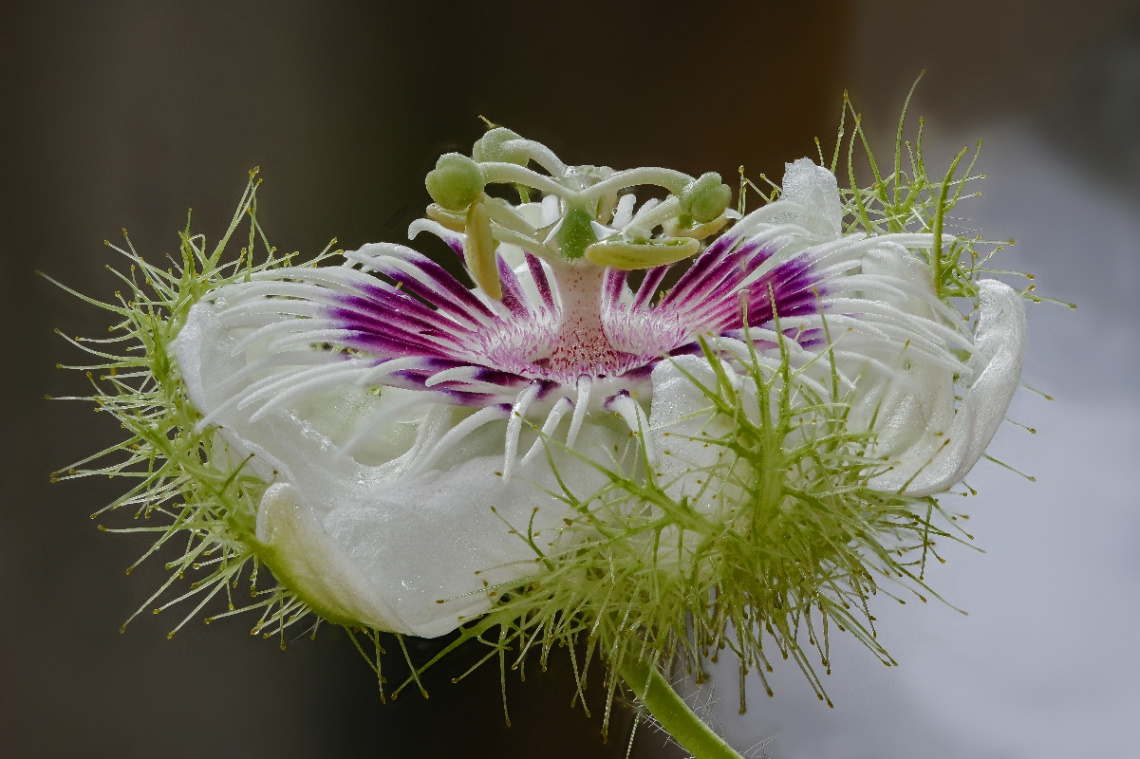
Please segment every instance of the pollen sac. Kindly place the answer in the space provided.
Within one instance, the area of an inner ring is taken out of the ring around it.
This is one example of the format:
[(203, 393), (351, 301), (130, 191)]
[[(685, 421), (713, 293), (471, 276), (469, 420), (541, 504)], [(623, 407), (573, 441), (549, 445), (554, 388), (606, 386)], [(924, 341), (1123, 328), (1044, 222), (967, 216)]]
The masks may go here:
[(590, 245), (585, 252), (586, 259), (595, 265), (625, 270), (634, 270), (647, 269), (674, 263), (689, 257), (699, 250), (700, 244), (697, 240), (690, 238), (675, 238), (664, 240), (630, 241), (618, 239), (610, 239)]
[[(693, 223), (692, 216), (669, 220), (662, 225), (665, 234), (671, 237), (688, 237), (699, 240), (707, 237), (721, 230), (728, 221), (727, 216), (723, 213), (712, 221), (705, 223)], [(682, 224), (682, 220), (689, 223)]]
[(688, 184), (682, 191), (679, 197), (683, 211), (692, 216), (693, 220), (702, 224), (715, 220), (724, 212), (731, 200), (731, 189), (721, 181), (720, 175), (714, 172), (708, 172)]
[(496, 242), (492, 234), (490, 218), (483, 203), (477, 202), (471, 204), (466, 220), (466, 242), (464, 258), (467, 268), (478, 286), (490, 297), (496, 300), (502, 300), (502, 288), (498, 273), (496, 258)]
[(529, 160), (529, 156), (524, 148), (519, 144), (511, 145), (511, 141), (522, 140), (520, 136), (512, 130), (500, 127), (490, 130), (474, 144), (472, 155), (476, 161), (485, 162), (504, 162), (525, 166)]
[(427, 190), (434, 201), (443, 208), (453, 211), (463, 210), (472, 204), (483, 192), (485, 181), (483, 174), (477, 163), (470, 158), (457, 153), (449, 153), (440, 157), (434, 170), (427, 174), (425, 182)]

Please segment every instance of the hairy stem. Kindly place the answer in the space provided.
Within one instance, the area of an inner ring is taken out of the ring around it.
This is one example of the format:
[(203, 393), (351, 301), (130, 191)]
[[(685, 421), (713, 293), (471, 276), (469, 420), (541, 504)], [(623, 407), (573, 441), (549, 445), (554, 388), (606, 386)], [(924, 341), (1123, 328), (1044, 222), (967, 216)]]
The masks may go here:
[(691, 710), (652, 663), (628, 655), (620, 667), (618, 673), (640, 701), (682, 747), (691, 753), (695, 759), (744, 759), (741, 755), (732, 748)]

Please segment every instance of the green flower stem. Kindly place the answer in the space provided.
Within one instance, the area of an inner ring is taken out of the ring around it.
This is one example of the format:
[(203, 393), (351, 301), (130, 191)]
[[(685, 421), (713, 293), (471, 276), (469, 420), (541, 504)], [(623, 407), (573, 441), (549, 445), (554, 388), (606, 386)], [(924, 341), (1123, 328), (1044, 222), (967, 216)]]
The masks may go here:
[(695, 759), (743, 759), (742, 755), (732, 748), (689, 708), (685, 702), (668, 683), (654, 665), (627, 655), (619, 670), (619, 674), (641, 702), (681, 746), (691, 753)]

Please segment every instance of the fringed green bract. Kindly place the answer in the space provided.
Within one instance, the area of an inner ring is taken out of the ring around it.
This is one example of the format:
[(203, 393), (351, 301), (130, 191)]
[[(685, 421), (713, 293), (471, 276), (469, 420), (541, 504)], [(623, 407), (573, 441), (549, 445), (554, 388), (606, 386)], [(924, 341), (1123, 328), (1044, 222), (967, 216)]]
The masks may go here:
[[(109, 328), (116, 336), (100, 339), (79, 337), (69, 341), (97, 359), (95, 364), (70, 367), (84, 372), (94, 388), (90, 395), (69, 399), (95, 402), (97, 411), (110, 412), (128, 433), (127, 439), (52, 475), (54, 481), (102, 475), (135, 481), (129, 491), (91, 516), (95, 519), (117, 510), (132, 510), (134, 518), (158, 523), (140, 527), (99, 528), (111, 532), (148, 532), (157, 536), (151, 548), (130, 567), (129, 572), (171, 542), (186, 540), (183, 556), (166, 564), (169, 578), (131, 618), (150, 607), (156, 614), (176, 604), (192, 600), (197, 603), (170, 633), (170, 637), (220, 593), (226, 597), (226, 612), (207, 617), (206, 621), (245, 611), (261, 611), (253, 631), (283, 634), (285, 628), (308, 616), (308, 606), (291, 591), (270, 580), (268, 587), (260, 586), (255, 524), (257, 504), (267, 484), (243, 473), (243, 462), (235, 460), (213, 428), (195, 429), (201, 415), (187, 400), (176, 364), (169, 351), (190, 307), (212, 288), (249, 277), (253, 272), (289, 264), (296, 254), (279, 255), (267, 241), (257, 221), (256, 191), (260, 182), (254, 170), (227, 232), (210, 251), (203, 236), (191, 234), (189, 222), (180, 236), (180, 257), (166, 269), (150, 263), (136, 252), (124, 230), (127, 249), (105, 243), (130, 261), (128, 272), (108, 267), (126, 286), (108, 302), (96, 300), (56, 282), (61, 287), (119, 320)], [(248, 240), (236, 258), (225, 253), (244, 220), (248, 227)], [(255, 601), (235, 605), (234, 592), (245, 581)], [(169, 600), (161, 600), (185, 578), (191, 578), (188, 590)], [(310, 262), (315, 265), (332, 255), (327, 248)]]

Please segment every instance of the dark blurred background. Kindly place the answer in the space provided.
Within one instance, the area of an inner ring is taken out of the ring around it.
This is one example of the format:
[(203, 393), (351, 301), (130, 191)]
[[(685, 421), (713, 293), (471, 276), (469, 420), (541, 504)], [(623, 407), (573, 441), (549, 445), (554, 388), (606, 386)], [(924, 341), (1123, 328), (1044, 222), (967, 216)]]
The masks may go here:
[[(1012, 267), (1038, 271), (1043, 291), (1092, 306), (1081, 318), (1062, 308), (1038, 318), (1026, 374), (1080, 403), (1120, 397), (1119, 404), (1080, 417), (1085, 427), (1042, 430), (1042, 448), (1026, 449), (1019, 466), (1063, 471), (1084, 502), (1019, 514), (984, 543), (991, 555), (1024, 543), (1025, 522), (1045, 519), (1045, 544), (1068, 560), (1066, 598), (1103, 584), (1100, 573), (1055, 537), (1079, 532), (1070, 515), (1107, 507), (1107, 534), (1140, 536), (1135, 495), (1126, 487), (1090, 496), (1073, 447), (1083, 433), (1084, 455), (1127, 475), (1137, 453), (1135, 386), (1138, 316), (1136, 211), (1140, 204), (1140, 4), (1134, 0), (913, 2), (864, 1), (652, 3), (136, 2), (5, 2), (0, 7), (0, 326), (4, 331), (0, 507), (0, 757), (163, 756), (599, 757), (624, 755), (631, 715), (617, 710), (607, 744), (600, 737), (600, 688), (591, 694), (592, 718), (570, 705), (574, 692), (565, 653), (553, 652), (550, 669), (507, 678), (513, 726), (504, 726), (494, 664), (456, 686), (449, 681), (475, 660), (462, 654), (429, 674), (430, 701), (411, 694), (382, 707), (371, 672), (338, 630), (289, 642), (288, 650), (245, 634), (253, 619), (188, 625), (168, 642), (165, 633), (182, 618), (177, 610), (138, 617), (124, 635), (118, 627), (158, 586), (160, 566), (122, 575), (148, 543), (140, 537), (99, 535), (88, 516), (120, 491), (114, 480), (48, 485), (48, 473), (116, 440), (116, 426), (83, 406), (42, 399), (83, 391), (82, 376), (52, 368), (83, 359), (52, 331), (95, 335), (108, 325), (102, 315), (32, 274), (37, 268), (92, 295), (106, 296), (116, 288), (103, 242), (128, 227), (135, 247), (154, 259), (174, 250), (190, 206), (195, 228), (213, 239), (224, 229), (252, 166), (261, 167), (260, 218), (275, 246), (313, 254), (335, 236), (344, 249), (377, 240), (399, 241), (428, 201), (422, 178), (441, 151), (467, 150), (483, 130), (478, 114), (545, 142), (570, 163), (667, 166), (685, 171), (781, 175), (783, 163), (832, 144), (845, 88), (877, 138), (888, 145), (902, 99), (919, 70), (928, 69), (914, 108), (927, 116), (930, 161), (944, 167), (958, 147), (987, 137), (986, 159), (1001, 193), (978, 213), (990, 235), (1024, 237)], [(1013, 717), (1019, 691), (1002, 692), (983, 678), (994, 740), (936, 703), (901, 732), (892, 705), (920, 698), (902, 688), (892, 696), (854, 688), (855, 709), (829, 711), (781, 694), (725, 727), (744, 746), (765, 739), (769, 756), (914, 757), (944, 755), (881, 741), (894, 730), (955, 757), (1126, 756), (1110, 721), (1073, 724), (1074, 736), (1034, 736), (1038, 723)], [(1047, 670), (1062, 656), (1134, 619), (1088, 618), (1069, 637), (1035, 647), (1025, 667)], [(1112, 669), (1090, 687), (1125, 713), (1138, 701), (1110, 695), (1140, 672), (1099, 659), (1081, 666)], [(1106, 597), (1136, 605), (1140, 555), (1126, 548)], [(1040, 574), (1013, 572), (1014, 593), (1055, 609)], [(965, 660), (1007, 659), (982, 621), (986, 637), (954, 652)], [(679, 756), (658, 733), (643, 730), (634, 757)], [(1047, 194), (1051, 189), (1085, 199), (1087, 213)], [(953, 600), (991, 608), (964, 585)], [(903, 642), (919, 670), (929, 649)], [(1012, 630), (1025, 615), (1013, 613), (989, 624)], [(749, 719), (771, 708), (777, 724)], [(954, 723), (973, 743), (954, 744)], [(1014, 481), (1009, 499), (1027, 498)]]

